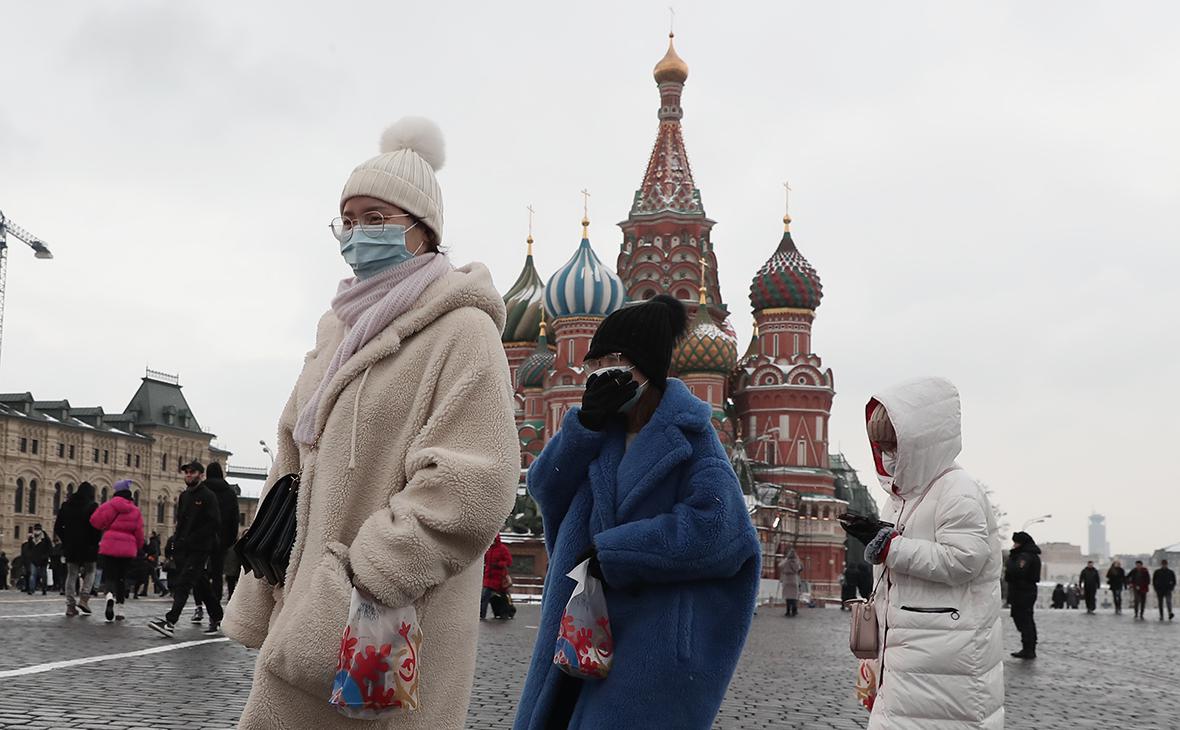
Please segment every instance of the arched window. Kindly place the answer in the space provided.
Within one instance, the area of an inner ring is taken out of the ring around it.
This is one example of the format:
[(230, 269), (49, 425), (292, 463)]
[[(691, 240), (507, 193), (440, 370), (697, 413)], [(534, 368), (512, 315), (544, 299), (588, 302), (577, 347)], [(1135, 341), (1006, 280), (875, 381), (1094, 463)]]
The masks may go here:
[(67, 484), (67, 489), (66, 491), (67, 499), (73, 495), (75, 490), (75, 486), (72, 482)]
[(56, 515), (59, 511), (61, 505), (63, 494), (63, 486), (61, 482), (56, 482), (54, 487), (53, 506), (53, 513)]
[(156, 522), (162, 525), (165, 521), (165, 498), (162, 496), (158, 498), (156, 513)]
[(29, 488), (27, 504), (27, 512), (30, 514), (36, 514), (37, 508), (37, 490), (38, 484), (37, 480), (33, 479), (29, 481)]
[(108, 487), (103, 487), (100, 494), (100, 503), (105, 503), (108, 498)]
[(133, 494), (133, 501), (136, 506), (138, 506), (140, 501), (140, 490), (135, 490)]
[(24, 480), (18, 478), (16, 481), (16, 488), (14, 504), (14, 513), (21, 513), (24, 505), (24, 489), (25, 485)]
[(828, 506), (824, 506), (822, 513), (822, 519), (826, 520), (830, 519), (830, 509)]
[(656, 290), (648, 288), (644, 291), (642, 297), (645, 300), (653, 298), (656, 296)]

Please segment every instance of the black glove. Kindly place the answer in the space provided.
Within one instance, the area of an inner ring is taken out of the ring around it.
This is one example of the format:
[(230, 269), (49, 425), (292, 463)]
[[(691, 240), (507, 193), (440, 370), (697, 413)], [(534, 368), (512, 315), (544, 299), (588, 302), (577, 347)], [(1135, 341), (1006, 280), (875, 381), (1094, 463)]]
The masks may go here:
[(578, 417), (584, 427), (593, 431), (601, 431), (609, 423), (610, 419), (617, 416), (621, 407), (633, 397), (638, 388), (638, 384), (634, 382), (630, 372), (620, 370), (592, 376), (587, 383)]
[(577, 557), (574, 564), (576, 566), (589, 559), (588, 574), (601, 582), (605, 587), (607, 583), (602, 573), (600, 564), (597, 558), (597, 551), (593, 544)]

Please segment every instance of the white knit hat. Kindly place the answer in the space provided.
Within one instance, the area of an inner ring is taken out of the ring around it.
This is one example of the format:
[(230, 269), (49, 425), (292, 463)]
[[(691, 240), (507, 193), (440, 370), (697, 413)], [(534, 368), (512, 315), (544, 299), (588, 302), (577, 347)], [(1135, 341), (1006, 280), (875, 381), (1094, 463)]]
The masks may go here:
[(443, 207), (441, 190), (435, 175), (445, 161), (445, 150), (442, 132), (434, 121), (421, 117), (404, 117), (385, 130), (380, 141), (381, 153), (356, 167), (345, 184), (341, 197), (341, 207), (350, 197), (369, 196), (397, 206), (412, 214), (433, 231), (441, 244), (443, 231)]

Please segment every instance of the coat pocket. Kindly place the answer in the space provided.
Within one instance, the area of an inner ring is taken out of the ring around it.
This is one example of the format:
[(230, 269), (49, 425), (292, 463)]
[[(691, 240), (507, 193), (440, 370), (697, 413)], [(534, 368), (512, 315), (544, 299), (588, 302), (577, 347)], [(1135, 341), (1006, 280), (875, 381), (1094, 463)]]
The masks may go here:
[(959, 620), (960, 616), (959, 609), (952, 607), (923, 607), (907, 606), (903, 605), (900, 610), (914, 613), (925, 614), (949, 614), (950, 618), (955, 621)]
[(693, 614), (693, 595), (686, 592), (679, 595), (677, 602), (678, 612), (677, 633), (677, 656), (680, 661), (689, 661), (692, 657), (692, 643), (694, 639)]
[(313, 573), (310, 582), (297, 601), (289, 594), (279, 620), (264, 644), (260, 657), (267, 668), (281, 679), (327, 702), (338, 662), (341, 639), (349, 614), (352, 586), (347, 567), (347, 546), (334, 542), (328, 544)]

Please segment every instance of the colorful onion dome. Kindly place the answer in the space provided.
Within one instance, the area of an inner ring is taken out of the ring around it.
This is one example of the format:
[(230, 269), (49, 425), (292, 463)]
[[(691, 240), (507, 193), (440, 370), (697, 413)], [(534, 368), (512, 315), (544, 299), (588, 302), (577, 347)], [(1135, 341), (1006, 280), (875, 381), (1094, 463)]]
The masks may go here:
[(545, 374), (551, 369), (556, 355), (549, 347), (544, 320), (539, 324), (539, 334), (536, 350), (517, 368), (516, 381), (518, 388), (538, 388), (543, 386)]
[(674, 33), (669, 33), (669, 47), (665, 55), (656, 65), (653, 72), (655, 80), (659, 84), (669, 82), (684, 84), (688, 75), (688, 64), (677, 55), (673, 43)]
[(541, 321), (544, 292), (544, 283), (535, 269), (532, 251), (533, 240), (530, 234), (528, 241), (528, 253), (524, 267), (516, 281), (504, 297), (506, 309), (506, 321), (501, 340), (506, 343), (533, 342), (537, 340)]
[(577, 316), (604, 317), (622, 306), (625, 300), (625, 290), (622, 282), (616, 273), (602, 263), (591, 247), (588, 237), (589, 220), (583, 219), (583, 237), (573, 257), (554, 273), (545, 287), (544, 295), (545, 309), (550, 320)]
[(709, 314), (707, 306), (703, 304), (698, 307), (697, 313), (686, 335), (674, 355), (673, 365), (678, 373), (706, 372), (728, 374), (736, 367), (738, 353), (736, 340), (728, 335), (721, 327), (717, 326)]
[(792, 308), (814, 310), (818, 307), (822, 298), (822, 285), (818, 273), (794, 245), (789, 228), (791, 218), (785, 215), (783, 237), (776, 251), (757, 273), (751, 285), (750, 300), (754, 311), (776, 308)]

